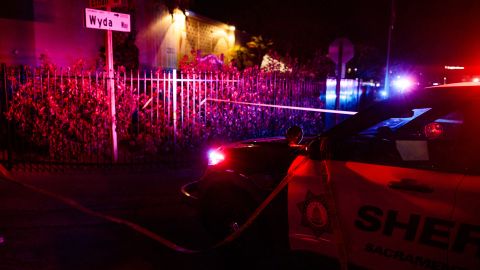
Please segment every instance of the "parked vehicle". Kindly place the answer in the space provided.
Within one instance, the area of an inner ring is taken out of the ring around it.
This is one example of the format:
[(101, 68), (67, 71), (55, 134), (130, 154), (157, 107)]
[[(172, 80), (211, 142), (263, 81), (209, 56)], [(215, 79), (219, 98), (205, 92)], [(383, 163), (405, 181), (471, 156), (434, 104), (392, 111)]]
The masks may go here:
[(480, 194), (480, 83), (462, 83), (433, 87), (402, 94), (369, 107), (315, 138), (301, 143), (288, 143), (287, 139), (250, 140), (220, 147), (211, 156), (209, 168), (201, 180), (185, 186), (183, 191), (186, 196), (195, 196), (208, 230), (220, 237), (240, 227), (252, 212), (281, 181), (289, 181), (284, 199), (275, 204), (276, 210), (267, 215), (271, 225), (286, 220), (288, 226), (272, 239), (288, 237), (291, 250), (304, 250), (339, 259), (341, 262), (371, 269), (480, 269)]

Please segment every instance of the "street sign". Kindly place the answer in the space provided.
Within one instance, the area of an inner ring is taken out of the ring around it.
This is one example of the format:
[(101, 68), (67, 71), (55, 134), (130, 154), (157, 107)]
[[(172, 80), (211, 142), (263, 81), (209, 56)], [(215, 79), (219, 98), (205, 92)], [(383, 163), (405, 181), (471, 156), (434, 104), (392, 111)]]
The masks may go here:
[[(109, 105), (110, 115), (112, 119), (111, 129), (112, 139), (112, 158), (114, 162), (118, 162), (118, 147), (116, 127), (116, 122), (115, 97), (114, 76), (112, 31), (130, 32), (131, 30), (130, 15), (121, 13), (111, 12), (112, 5), (116, 0), (106, 0), (106, 7), (107, 11), (87, 8), (85, 10), (85, 24), (86, 28), (106, 30), (106, 43), (107, 81), (107, 90), (110, 100)], [(91, 1), (91, 4), (95, 1)]]
[[(339, 38), (334, 41), (333, 41), (329, 47), (329, 58), (337, 64), (344, 64), (351, 60), (353, 58), (354, 54), (354, 48), (351, 42), (346, 38)], [(340, 51), (342, 52), (340, 57)], [(341, 57), (341, 59), (338, 58)]]
[(98, 29), (103, 30), (108, 30), (126, 32), (130, 32), (131, 30), (130, 15), (121, 13), (112, 12), (101, 10), (86, 8), (85, 11), (85, 24), (86, 28)]

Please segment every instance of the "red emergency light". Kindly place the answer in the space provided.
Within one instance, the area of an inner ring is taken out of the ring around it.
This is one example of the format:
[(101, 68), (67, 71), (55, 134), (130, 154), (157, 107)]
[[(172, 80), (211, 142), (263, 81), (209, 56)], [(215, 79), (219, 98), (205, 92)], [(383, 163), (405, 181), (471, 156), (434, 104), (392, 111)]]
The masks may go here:
[(428, 124), (424, 127), (424, 129), (425, 137), (429, 139), (434, 139), (438, 138), (442, 135), (444, 130), (442, 125), (439, 123), (433, 122)]
[(214, 150), (210, 150), (208, 153), (208, 165), (216, 165), (220, 163), (225, 160), (225, 156), (224, 153), (222, 153), (220, 149), (216, 149)]

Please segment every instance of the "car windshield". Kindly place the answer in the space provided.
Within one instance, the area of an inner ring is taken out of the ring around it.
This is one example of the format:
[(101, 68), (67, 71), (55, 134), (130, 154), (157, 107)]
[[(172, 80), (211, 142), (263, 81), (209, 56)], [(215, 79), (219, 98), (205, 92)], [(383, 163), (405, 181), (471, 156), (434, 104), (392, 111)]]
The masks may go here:
[(376, 135), (378, 132), (379, 128), (384, 127), (388, 127), (391, 131), (395, 131), (428, 111), (432, 109), (430, 108), (417, 108), (411, 110), (413, 116), (403, 117), (401, 115), (397, 117), (392, 117), (379, 122), (370, 127), (367, 128), (359, 133), (359, 135), (363, 135), (367, 136), (372, 135)]

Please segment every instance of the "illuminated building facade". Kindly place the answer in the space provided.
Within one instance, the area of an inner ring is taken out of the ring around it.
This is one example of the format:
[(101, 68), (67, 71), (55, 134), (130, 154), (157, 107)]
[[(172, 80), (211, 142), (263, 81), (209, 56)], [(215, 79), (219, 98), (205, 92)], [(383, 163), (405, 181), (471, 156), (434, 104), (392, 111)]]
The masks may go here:
[(147, 67), (157, 66), (169, 68), (173, 68), (177, 67), (178, 61), (185, 55), (190, 55), (192, 51), (200, 50), (202, 55), (213, 54), (218, 56), (222, 55), (228, 59), (229, 53), (236, 43), (235, 31), (235, 27), (198, 15), (190, 11), (183, 12), (179, 10), (175, 10), (172, 15), (165, 9), (160, 9), (154, 13), (145, 6), (137, 8), (137, 20), (139, 31), (136, 41), (136, 44), (140, 52), (140, 66)]
[[(83, 60), (89, 65), (94, 65), (100, 54), (100, 48), (104, 46), (105, 34), (103, 30), (88, 29), (84, 27), (84, 10), (89, 4), (88, 0), (17, 0), (3, 3), (0, 12), (0, 32), (2, 39), (0, 46), (0, 63), (19, 65), (31, 65), (36, 66), (40, 64), (40, 55), (45, 55), (57, 66), (70, 66), (78, 60)], [(234, 27), (192, 13), (175, 10), (172, 15), (159, 1), (149, 0), (128, 0), (129, 10), (134, 10), (135, 14), (131, 14), (133, 31), (135, 35), (135, 43), (139, 52), (139, 66), (146, 68), (160, 67), (169, 68), (176, 68), (180, 59), (185, 55), (190, 55), (191, 51), (201, 50), (202, 55), (211, 54), (228, 56), (236, 41)]]

